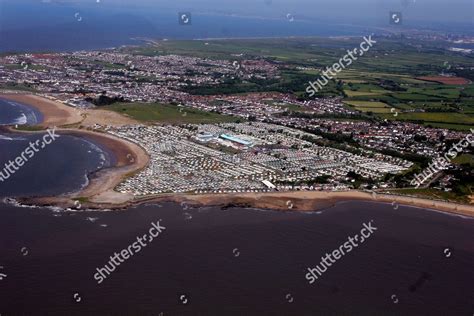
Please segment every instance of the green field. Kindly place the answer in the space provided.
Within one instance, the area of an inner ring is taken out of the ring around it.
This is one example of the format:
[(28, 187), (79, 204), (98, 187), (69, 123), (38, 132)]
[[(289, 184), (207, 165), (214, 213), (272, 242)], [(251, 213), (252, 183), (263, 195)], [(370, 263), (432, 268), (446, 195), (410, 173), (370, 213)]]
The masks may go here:
[(351, 106), (352, 107), (357, 110), (362, 112), (383, 113), (391, 113), (391, 107), (390, 107), (386, 104), (382, 102), (374, 101), (345, 101), (344, 103)]
[(102, 108), (111, 110), (130, 117), (139, 121), (152, 123), (182, 124), (187, 123), (191, 124), (210, 123), (233, 122), (243, 120), (238, 118), (209, 112), (206, 112), (190, 108), (181, 108), (176, 106), (156, 103), (116, 103)]
[(470, 154), (463, 154), (453, 159), (452, 162), (458, 164), (470, 164), (472, 168), (473, 165), (474, 167), (474, 156)]
[(401, 189), (391, 190), (391, 193), (405, 195), (410, 195), (422, 198), (429, 198), (439, 200), (446, 200), (455, 202), (459, 202), (463, 203), (468, 202), (468, 198), (466, 197), (459, 196), (452, 192), (446, 192), (431, 188), (425, 189), (413, 189)]

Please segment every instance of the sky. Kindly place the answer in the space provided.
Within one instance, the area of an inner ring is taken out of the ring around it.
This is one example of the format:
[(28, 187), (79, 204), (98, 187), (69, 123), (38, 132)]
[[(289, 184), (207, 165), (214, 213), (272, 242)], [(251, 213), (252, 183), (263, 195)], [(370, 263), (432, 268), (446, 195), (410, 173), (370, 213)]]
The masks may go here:
[(445, 22), (473, 22), (474, 12), (474, 0), (0, 0), (0, 8), (8, 3), (25, 4), (41, 3), (53, 5), (88, 6), (115, 8), (134, 10), (146, 9), (151, 10), (164, 10), (187, 11), (212, 14), (220, 13), (268, 17), (276, 18), (291, 14), (296, 18), (318, 19), (331, 19), (340, 20), (345, 19), (349, 22), (366, 20), (385, 19), (389, 11), (402, 11), (408, 18), (418, 21)]

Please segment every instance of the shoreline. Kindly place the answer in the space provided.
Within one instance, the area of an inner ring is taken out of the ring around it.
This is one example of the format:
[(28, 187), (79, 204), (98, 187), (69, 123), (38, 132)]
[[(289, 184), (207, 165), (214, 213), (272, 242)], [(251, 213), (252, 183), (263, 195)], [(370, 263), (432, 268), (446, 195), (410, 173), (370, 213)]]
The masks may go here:
[[(419, 197), (401, 196), (380, 193), (374, 194), (356, 190), (340, 192), (312, 191), (295, 191), (260, 193), (184, 194), (167, 193), (155, 196), (139, 197), (114, 191), (114, 189), (124, 178), (145, 168), (151, 159), (148, 153), (139, 145), (106, 133), (76, 128), (59, 128), (57, 133), (91, 140), (113, 154), (116, 159), (115, 165), (98, 171), (88, 175), (89, 182), (87, 186), (72, 193), (51, 197), (28, 197), (18, 198), (19, 203), (47, 206), (59, 206), (65, 208), (73, 208), (78, 199), (86, 207), (92, 209), (121, 209), (137, 205), (149, 203), (174, 202), (184, 205), (204, 207), (209, 206), (225, 207), (240, 206), (254, 208), (268, 209), (278, 211), (316, 211), (333, 206), (338, 202), (355, 200), (364, 201), (375, 201), (387, 203), (394, 205), (404, 205), (435, 210), (448, 213), (474, 217), (474, 206), (466, 204), (458, 204), (451, 202), (437, 201)], [(39, 126), (46, 127), (54, 123), (63, 123), (54, 126), (78, 124), (88, 119), (85, 113), (58, 102), (40, 96), (29, 94), (5, 94), (15, 101), (20, 102), (38, 109), (44, 115), (44, 122)], [(127, 120), (122, 121), (119, 117), (113, 117), (114, 124), (126, 124)], [(32, 132), (8, 129), (12, 132), (27, 133), (37, 133), (45, 131)]]
[(154, 198), (146, 198), (141, 200), (141, 203), (168, 202), (173, 202), (185, 204), (191, 206), (216, 206), (220, 207), (239, 206), (243, 206), (280, 211), (299, 211), (308, 212), (317, 211), (331, 207), (340, 202), (351, 201), (362, 201), (388, 203), (393, 205), (393, 207), (406, 206), (417, 207), (439, 211), (447, 213), (466, 216), (474, 218), (474, 206), (463, 204), (457, 204), (450, 202), (436, 201), (422, 198), (403, 196), (397, 196), (380, 193), (374, 194), (358, 190), (341, 192), (327, 191), (297, 191), (262, 193), (239, 193), (191, 195), (192, 194), (169, 194)]
[[(251, 208), (287, 212), (312, 212), (319, 211), (334, 207), (337, 203), (354, 201), (384, 203), (391, 204), (395, 211), (401, 206), (420, 208), (452, 215), (459, 215), (474, 218), (474, 206), (412, 197), (396, 196), (380, 193), (375, 196), (371, 193), (360, 191), (331, 192), (319, 191), (297, 191), (291, 192), (253, 193), (235, 194), (231, 193), (194, 195), (195, 194), (176, 194), (170, 193), (157, 196), (137, 198), (114, 203), (109, 200), (95, 201), (89, 201), (82, 204), (89, 211), (98, 211), (102, 209), (115, 210), (123, 210), (135, 206), (168, 202), (180, 204), (185, 208), (212, 207), (228, 208), (235, 207)], [(21, 204), (43, 206), (58, 206), (64, 208), (75, 208), (70, 199), (58, 197), (45, 197), (41, 198), (16, 198)]]
[(33, 108), (43, 114), (43, 121), (35, 126), (39, 126), (45, 128), (56, 126), (70, 125), (80, 123), (83, 119), (79, 110), (67, 106), (55, 100), (34, 94), (18, 93), (0, 93), (0, 98), (21, 103), (25, 105)]
[[(133, 200), (133, 196), (116, 192), (114, 188), (128, 175), (138, 172), (148, 165), (150, 158), (147, 152), (137, 144), (131, 142), (106, 133), (76, 128), (60, 128), (65, 125), (73, 125), (81, 123), (88, 116), (82, 117), (88, 112), (82, 112), (56, 101), (32, 94), (16, 94), (0, 93), (0, 97), (22, 103), (38, 110), (43, 114), (43, 122), (37, 126), (44, 128), (58, 127), (57, 131), (58, 135), (68, 135), (89, 140), (113, 155), (115, 159), (113, 166), (86, 175), (89, 181), (88, 185), (72, 192), (52, 197), (26, 197), (18, 199), (28, 204), (39, 202), (43, 205), (48, 204), (52, 206), (62, 206), (72, 204), (78, 199), (86, 199), (92, 203), (99, 205), (103, 203), (122, 203)], [(11, 125), (2, 127), (3, 130), (12, 133), (26, 134), (43, 133), (46, 130), (30, 131), (13, 129)], [(98, 110), (100, 115), (103, 110)]]

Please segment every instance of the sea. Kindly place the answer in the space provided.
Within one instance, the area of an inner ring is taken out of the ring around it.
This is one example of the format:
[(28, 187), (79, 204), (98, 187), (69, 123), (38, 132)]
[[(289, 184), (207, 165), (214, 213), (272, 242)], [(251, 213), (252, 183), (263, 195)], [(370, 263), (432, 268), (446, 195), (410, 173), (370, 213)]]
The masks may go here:
[(24, 105), (24, 104), (17, 102), (0, 98), (0, 125), (37, 125), (43, 121), (43, 116), (40, 111), (32, 107)]
[[(27, 153), (24, 157), (29, 158), (27, 162), (12, 174), (3, 170), (2, 175), (11, 174), (6, 181), (0, 181), (0, 197), (14, 196), (19, 197), (42, 196), (53, 196), (78, 191), (89, 183), (89, 176), (100, 170), (114, 165), (116, 160), (109, 150), (87, 138), (67, 135), (62, 135), (52, 143), (38, 150), (31, 159)], [(35, 143), (38, 139), (41, 142), (46, 133), (35, 134), (15, 133), (0, 133), (0, 173), (9, 161), (13, 161), (29, 148), (31, 143)]]
[[(373, 202), (344, 202), (321, 212), (303, 213), (234, 208), (224, 210), (216, 207), (183, 210), (180, 205), (168, 203), (137, 206), (121, 211), (66, 211), (48, 208), (28, 208), (0, 203), (0, 274), (6, 275), (0, 282), (0, 314), (6, 315), (279, 315), (472, 315), (474, 311), (474, 247), (472, 241), (474, 226), (471, 219), (403, 206), (395, 210), (390, 205)], [(337, 261), (312, 285), (305, 278), (308, 268), (318, 265), (322, 257), (338, 248), (370, 221), (376, 229), (371, 237)], [(158, 221), (165, 230), (138, 253), (124, 262), (100, 284), (93, 278), (98, 269), (107, 264), (110, 257), (133, 244)]]
[[(86, 139), (69, 136), (62, 136), (36, 155), (8, 180), (0, 185), (0, 262), (0, 315), (150, 315), (389, 315), (474, 315), (474, 219), (415, 207), (399, 206), (373, 201), (346, 201), (329, 208), (310, 212), (284, 212), (256, 209), (211, 207), (193, 208), (173, 203), (139, 205), (121, 210), (62, 209), (55, 207), (22, 206), (10, 197), (59, 194), (75, 191), (85, 184), (87, 174), (113, 165), (115, 158), (104, 149)], [(99, 285), (94, 277), (98, 269), (109, 263), (110, 257), (133, 244), (157, 222), (165, 228), (162, 233), (132, 257), (125, 261)], [(376, 229), (370, 237), (335, 262), (311, 285), (306, 278), (307, 269), (316, 267), (326, 254), (337, 249), (369, 223)], [(2, 133), (0, 137), (0, 168), (7, 160), (12, 159), (39, 135), (11, 134)]]

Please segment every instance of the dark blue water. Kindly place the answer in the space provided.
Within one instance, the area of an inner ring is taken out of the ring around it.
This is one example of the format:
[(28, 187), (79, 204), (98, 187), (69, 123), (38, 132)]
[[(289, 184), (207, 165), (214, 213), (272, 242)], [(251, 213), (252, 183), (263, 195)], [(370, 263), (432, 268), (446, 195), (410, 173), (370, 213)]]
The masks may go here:
[[(181, 39), (243, 37), (323, 36), (350, 35), (369, 35), (367, 27), (340, 21), (336, 23), (328, 17), (311, 21), (294, 19), (291, 23), (285, 16), (288, 12), (283, 10), (281, 18), (271, 19), (249, 18), (217, 14), (208, 14), (198, 5), (176, 9), (164, 8), (160, 5), (136, 7), (131, 3), (124, 3), (120, 6), (104, 1), (99, 4), (91, 3), (59, 4), (54, 1), (47, 3), (29, 1), (25, 2), (8, 2), (4, 4), (3, 14), (0, 9), (0, 51), (67, 51), (115, 47), (122, 45), (142, 43), (132, 38), (142, 37), (156, 39), (162, 38)], [(185, 26), (178, 24), (178, 11), (191, 12), (191, 25)], [(260, 15), (257, 10), (254, 15)]]
[[(271, 315), (472, 315), (474, 311), (474, 245), (472, 241), (474, 234), (473, 220), (405, 207), (394, 210), (390, 205), (368, 202), (347, 202), (318, 214), (285, 213), (238, 209), (224, 211), (215, 208), (204, 210), (187, 210), (193, 217), (188, 220), (180, 207), (173, 204), (142, 206), (119, 212), (57, 213), (44, 209), (29, 209), (0, 204), (0, 273), (8, 274), (0, 284), (0, 314), (6, 315), (151, 315)], [(338, 248), (350, 236), (359, 233), (363, 224), (371, 220), (377, 230), (371, 238), (332, 265), (318, 281), (309, 286), (305, 278), (306, 268), (317, 264), (326, 253)], [(166, 230), (155, 240), (120, 266), (99, 286), (93, 278), (96, 269), (107, 263), (111, 255), (127, 247), (151, 228), (151, 223), (160, 219)], [(183, 305), (179, 298), (186, 294), (187, 304)], [(444, 254), (447, 247), (451, 256)]]
[(37, 125), (43, 121), (43, 116), (41, 112), (34, 108), (21, 103), (0, 98), (0, 125)]
[[(76, 191), (88, 183), (87, 175), (102, 168), (115, 164), (115, 157), (103, 148), (84, 138), (63, 135), (39, 151), (5, 181), (0, 181), (0, 196), (44, 196), (61, 194)], [(30, 143), (42, 139), (43, 134), (0, 134), (0, 173), (9, 160), (14, 161), (28, 147)], [(6, 177), (6, 171), (2, 172)], [(23, 155), (28, 158), (28, 155)]]
[[(309, 214), (237, 209), (223, 210), (216, 208), (183, 210), (180, 205), (172, 204), (141, 206), (114, 212), (67, 212), (45, 208), (22, 208), (0, 203), (0, 278), (0, 315), (151, 315), (306, 315), (472, 315), (474, 311), (474, 242), (474, 220), (408, 207), (400, 207), (396, 210), (389, 204), (370, 202), (345, 202), (322, 212)], [(39, 153), (0, 187), (0, 195), (39, 195), (60, 194), (77, 189), (85, 183), (85, 175), (114, 159), (84, 139), (70, 136), (62, 136)], [(317, 266), (325, 254), (339, 248), (348, 238), (360, 232), (363, 224), (371, 221), (378, 230), (366, 242), (337, 261), (311, 286), (305, 278), (307, 268)], [(94, 278), (97, 269), (107, 264), (111, 255), (128, 247), (151, 228), (151, 223), (160, 220), (165, 232), (120, 266), (100, 285)], [(8, 135), (0, 141), (0, 163), (12, 159), (40, 135)]]

